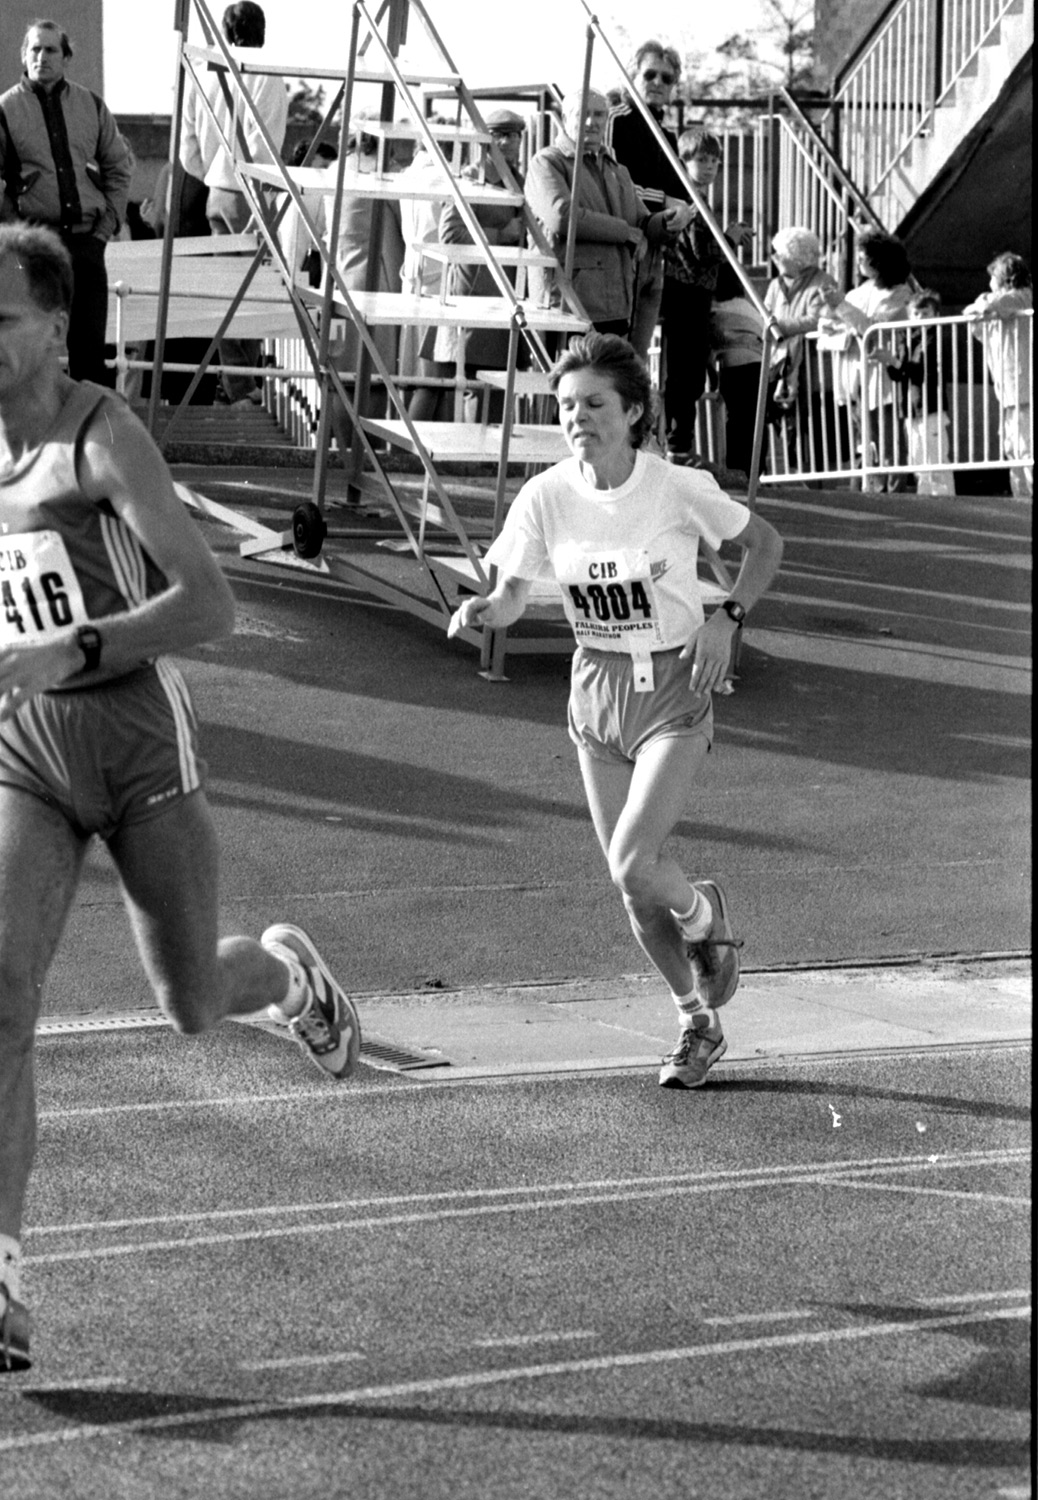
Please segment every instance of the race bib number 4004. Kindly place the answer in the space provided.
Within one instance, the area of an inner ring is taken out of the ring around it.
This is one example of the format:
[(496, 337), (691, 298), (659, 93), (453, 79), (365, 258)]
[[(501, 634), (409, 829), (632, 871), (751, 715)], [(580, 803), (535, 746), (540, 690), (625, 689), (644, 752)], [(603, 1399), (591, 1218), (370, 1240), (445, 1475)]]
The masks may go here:
[(51, 634), (72, 624), (86, 622), (87, 616), (79, 584), (61, 535), (53, 530), (20, 534), (0, 534), (0, 644), (10, 644), (30, 640)]
[(646, 550), (636, 550), (581, 555), (574, 549), (563, 549), (555, 560), (558, 580), (561, 585), (568, 615), (578, 642), (587, 646), (630, 645), (635, 641), (649, 645), (662, 639), (651, 569)]

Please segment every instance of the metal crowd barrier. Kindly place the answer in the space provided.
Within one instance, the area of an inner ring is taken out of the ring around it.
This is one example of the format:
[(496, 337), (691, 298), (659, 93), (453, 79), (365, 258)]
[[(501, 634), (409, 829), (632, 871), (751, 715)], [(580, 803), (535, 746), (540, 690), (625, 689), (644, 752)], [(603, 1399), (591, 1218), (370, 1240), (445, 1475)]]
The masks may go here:
[[(920, 493), (955, 493), (955, 475), (1009, 468), (1013, 494), (1033, 493), (1033, 435), (1029, 403), (1033, 380), (1033, 310), (1000, 320), (958, 316), (871, 325), (862, 335), (806, 335), (803, 358), (794, 381), (785, 385), (780, 377), (771, 393), (761, 479), (770, 484), (850, 480), (867, 490), (907, 488), (912, 477)], [(927, 360), (910, 360), (926, 338)], [(908, 396), (915, 375), (915, 397)]]

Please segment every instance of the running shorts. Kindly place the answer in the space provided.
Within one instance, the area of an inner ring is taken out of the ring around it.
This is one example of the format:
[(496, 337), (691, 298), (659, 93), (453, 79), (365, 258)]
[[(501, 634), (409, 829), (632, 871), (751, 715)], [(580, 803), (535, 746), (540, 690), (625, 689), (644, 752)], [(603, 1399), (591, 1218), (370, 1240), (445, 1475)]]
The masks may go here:
[(697, 693), (690, 688), (692, 661), (680, 658), (679, 648), (652, 654), (654, 688), (647, 692), (635, 692), (633, 662), (629, 655), (578, 647), (573, 658), (569, 707), (569, 735), (576, 745), (594, 758), (621, 764), (631, 764), (642, 750), (657, 739), (702, 734), (712, 744), (713, 718), (711, 695)]
[(163, 657), (154, 663), (90, 688), (42, 693), (24, 703), (12, 717), (0, 723), (0, 783), (31, 792), (62, 813), (79, 837), (96, 834), (107, 841), (120, 827), (154, 817), (204, 785), (206, 766), (198, 756), (197, 723), (189, 693), (178, 669)]

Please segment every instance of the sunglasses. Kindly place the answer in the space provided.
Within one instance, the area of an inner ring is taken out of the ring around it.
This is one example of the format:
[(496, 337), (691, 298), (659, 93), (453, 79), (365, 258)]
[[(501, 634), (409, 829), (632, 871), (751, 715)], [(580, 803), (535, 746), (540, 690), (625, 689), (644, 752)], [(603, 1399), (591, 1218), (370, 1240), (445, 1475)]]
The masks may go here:
[(665, 86), (672, 86), (675, 81), (675, 75), (671, 73), (650, 68), (645, 70), (641, 75), (647, 83), (652, 83), (658, 80)]
[(525, 133), (523, 129), (519, 127), (490, 127), (490, 132), (493, 136), (505, 138), (510, 137), (522, 137)]

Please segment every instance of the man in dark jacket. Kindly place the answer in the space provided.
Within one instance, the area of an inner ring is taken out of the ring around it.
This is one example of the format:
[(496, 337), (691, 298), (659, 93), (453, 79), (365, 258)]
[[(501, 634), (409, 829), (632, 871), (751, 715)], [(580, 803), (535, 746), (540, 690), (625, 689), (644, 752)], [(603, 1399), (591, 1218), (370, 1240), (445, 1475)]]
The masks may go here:
[(105, 246), (125, 221), (134, 158), (110, 111), (97, 94), (65, 78), (72, 47), (66, 32), (53, 22), (41, 21), (29, 26), (22, 44), (23, 75), (20, 82), (0, 96), (0, 179), (3, 185), (0, 221), (22, 219), (49, 227), (59, 234), (71, 256), (74, 273), (74, 291), (67, 339), (70, 377), (111, 385), (104, 361), (108, 300)]

